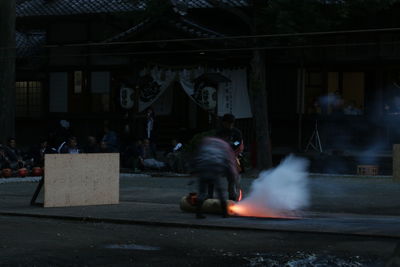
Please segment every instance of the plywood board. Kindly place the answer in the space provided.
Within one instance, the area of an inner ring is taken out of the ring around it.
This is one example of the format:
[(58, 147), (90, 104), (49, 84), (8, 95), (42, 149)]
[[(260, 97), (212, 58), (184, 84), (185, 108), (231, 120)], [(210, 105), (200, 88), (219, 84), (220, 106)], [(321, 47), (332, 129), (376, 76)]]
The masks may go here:
[(96, 153), (94, 154), (45, 154), (45, 161), (44, 198), (44, 207), (60, 207), (90, 205), (119, 204), (119, 153)]

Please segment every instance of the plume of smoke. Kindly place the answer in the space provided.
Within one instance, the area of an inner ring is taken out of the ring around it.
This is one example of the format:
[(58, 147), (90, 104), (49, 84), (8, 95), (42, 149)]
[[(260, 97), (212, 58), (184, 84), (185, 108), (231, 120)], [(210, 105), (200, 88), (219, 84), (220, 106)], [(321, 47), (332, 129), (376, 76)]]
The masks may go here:
[(240, 215), (249, 216), (259, 216), (270, 217), (286, 215), (291, 212), (298, 211), (305, 208), (309, 205), (309, 191), (307, 179), (308, 177), (308, 161), (304, 159), (290, 155), (282, 161), (280, 165), (271, 170), (262, 172), (257, 179), (253, 182), (249, 195), (242, 201), (237, 204), (238, 208), (237, 210)]

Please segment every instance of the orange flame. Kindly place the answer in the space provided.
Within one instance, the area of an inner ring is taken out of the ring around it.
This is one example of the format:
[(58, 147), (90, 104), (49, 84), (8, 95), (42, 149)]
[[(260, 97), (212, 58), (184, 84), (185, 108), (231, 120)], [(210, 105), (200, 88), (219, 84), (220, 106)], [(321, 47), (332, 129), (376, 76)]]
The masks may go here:
[(259, 208), (251, 205), (251, 204), (244, 202), (240, 202), (236, 203), (234, 202), (230, 202), (228, 208), (228, 213), (233, 216), (253, 217), (268, 218), (284, 218), (289, 219), (289, 218), (293, 219), (297, 217), (293, 216), (292, 216), (288, 214), (282, 214), (278, 212), (264, 208)]
[(240, 188), (239, 193), (239, 195), (238, 202), (242, 200), (243, 194), (242, 195), (242, 191)]

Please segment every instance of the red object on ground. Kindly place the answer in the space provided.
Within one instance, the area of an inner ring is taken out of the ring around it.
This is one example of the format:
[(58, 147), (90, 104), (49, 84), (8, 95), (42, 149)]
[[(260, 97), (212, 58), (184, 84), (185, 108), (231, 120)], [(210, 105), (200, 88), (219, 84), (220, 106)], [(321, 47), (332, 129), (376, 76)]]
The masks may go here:
[(2, 170), (2, 176), (6, 178), (10, 177), (12, 174), (12, 170), (8, 168), (6, 168)]
[(42, 176), (43, 172), (42, 168), (38, 167), (34, 167), (32, 170), (32, 176)]
[(29, 171), (25, 168), (20, 168), (18, 171), (18, 176), (23, 177), (27, 176), (28, 172)]
[(187, 197), (187, 201), (193, 206), (195, 206), (197, 202), (197, 193), (189, 193), (189, 195)]

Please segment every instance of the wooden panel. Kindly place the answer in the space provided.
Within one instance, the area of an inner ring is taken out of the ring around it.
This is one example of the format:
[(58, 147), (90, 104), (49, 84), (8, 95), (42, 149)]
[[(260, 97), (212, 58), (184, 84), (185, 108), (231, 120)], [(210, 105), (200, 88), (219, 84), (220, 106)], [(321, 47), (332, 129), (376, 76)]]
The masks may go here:
[(45, 155), (45, 170), (44, 193), (44, 207), (60, 207), (90, 205), (119, 204), (119, 153), (100, 154), (49, 154)]

